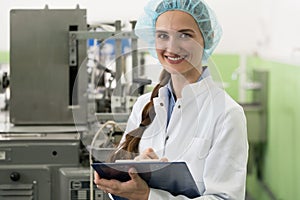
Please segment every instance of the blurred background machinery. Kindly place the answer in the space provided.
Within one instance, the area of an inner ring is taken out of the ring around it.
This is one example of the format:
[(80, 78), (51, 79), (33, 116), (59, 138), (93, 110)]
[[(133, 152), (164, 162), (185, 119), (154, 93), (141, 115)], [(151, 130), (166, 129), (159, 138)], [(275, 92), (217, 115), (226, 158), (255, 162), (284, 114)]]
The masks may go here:
[[(100, 190), (89, 190), (95, 187), (90, 181), (90, 168), (89, 151), (95, 151), (93, 159), (99, 161), (104, 161), (120, 140), (131, 108), (138, 95), (143, 93), (144, 86), (152, 82), (144, 78), (141, 70), (135, 67), (143, 63), (143, 59), (138, 59), (137, 44), (137, 38), (131, 31), (125, 32), (121, 31), (121, 21), (108, 25), (88, 25), (86, 21), (86, 10), (78, 7), (74, 9), (49, 9), (46, 5), (45, 9), (24, 9), (10, 10), (10, 73), (1, 73), (0, 91), (4, 93), (9, 86), (10, 93), (9, 103), (1, 114), (3, 120), (0, 127), (0, 200), (47, 200), (88, 199), (103, 200), (109, 197)], [(101, 127), (102, 131), (94, 146), (90, 146), (95, 134)], [(107, 120), (114, 120), (116, 124), (102, 127)], [(132, 28), (136, 24), (132, 21)], [(130, 67), (127, 65), (129, 59)]]
[[(9, 69), (0, 68), (0, 93), (4, 94), (4, 105), (0, 114), (0, 200), (17, 200), (21, 199), (48, 200), (86, 199), (105, 200), (108, 196), (92, 184), (90, 169), (91, 160), (99, 162), (105, 161), (122, 137), (130, 111), (137, 97), (145, 92), (145, 86), (151, 84), (151, 80), (147, 79), (145, 65), (145, 53), (142, 48), (138, 49), (138, 39), (132, 31), (135, 25), (134, 21), (130, 22), (130, 30), (124, 31), (121, 21), (103, 24), (86, 24), (86, 9), (49, 9), (46, 5), (45, 9), (24, 9), (10, 10), (10, 65)], [(232, 75), (232, 79), (239, 79), (239, 102), (244, 108), (247, 119), (248, 136), (250, 147), (248, 173), (262, 182), (265, 150), (268, 116), (268, 72), (260, 70), (252, 70), (252, 80), (246, 80), (245, 63), (242, 58), (240, 66)], [(251, 95), (250, 101), (246, 101), (246, 95), (249, 91)], [(270, 190), (265, 185), (266, 191)]]

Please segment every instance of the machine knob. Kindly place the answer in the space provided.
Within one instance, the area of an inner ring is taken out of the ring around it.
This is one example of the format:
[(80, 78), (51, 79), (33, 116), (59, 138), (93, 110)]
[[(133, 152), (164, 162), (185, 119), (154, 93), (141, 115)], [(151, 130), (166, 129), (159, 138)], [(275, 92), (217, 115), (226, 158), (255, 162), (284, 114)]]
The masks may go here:
[(4, 74), (1, 70), (0, 73), (0, 93), (5, 93), (5, 89), (8, 88), (9, 84), (9, 78), (7, 72), (4, 72)]
[(11, 180), (14, 181), (18, 181), (20, 178), (20, 173), (16, 172), (12, 172), (10, 175)]

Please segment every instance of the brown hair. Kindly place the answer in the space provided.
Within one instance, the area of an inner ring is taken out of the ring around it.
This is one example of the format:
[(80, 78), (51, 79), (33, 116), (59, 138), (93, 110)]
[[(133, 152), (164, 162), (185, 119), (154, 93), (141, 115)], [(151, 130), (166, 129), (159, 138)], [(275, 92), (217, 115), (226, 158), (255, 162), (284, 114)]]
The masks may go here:
[(163, 70), (160, 75), (160, 80), (159, 84), (156, 85), (151, 94), (151, 96), (150, 100), (144, 107), (142, 111), (141, 122), (138, 128), (135, 129), (127, 133), (125, 140), (122, 144), (120, 144), (118, 149), (111, 155), (108, 161), (110, 162), (114, 162), (115, 160), (128, 159), (132, 159), (138, 155), (139, 153), (139, 144), (142, 136), (146, 128), (151, 124), (154, 119), (156, 114), (155, 113), (153, 105), (153, 99), (158, 96), (159, 89), (167, 84), (170, 79), (170, 74), (165, 70)]

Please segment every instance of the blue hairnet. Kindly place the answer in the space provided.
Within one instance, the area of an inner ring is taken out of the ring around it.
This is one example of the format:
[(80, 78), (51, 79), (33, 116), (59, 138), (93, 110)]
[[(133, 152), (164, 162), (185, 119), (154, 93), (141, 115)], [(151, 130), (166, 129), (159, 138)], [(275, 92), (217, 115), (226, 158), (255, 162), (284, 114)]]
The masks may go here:
[(163, 13), (167, 11), (174, 10), (178, 10), (183, 11), (189, 14), (194, 18), (198, 25), (203, 37), (204, 41), (204, 49), (202, 57), (202, 62), (206, 63), (209, 57), (219, 42), (222, 34), (222, 29), (218, 22), (216, 17), (214, 13), (203, 0), (150, 0), (144, 9), (144, 12), (140, 18), (139, 18), (135, 27), (135, 32), (138, 37), (146, 42), (148, 46), (150, 53), (155, 57), (157, 57), (155, 50), (155, 26), (157, 18)]

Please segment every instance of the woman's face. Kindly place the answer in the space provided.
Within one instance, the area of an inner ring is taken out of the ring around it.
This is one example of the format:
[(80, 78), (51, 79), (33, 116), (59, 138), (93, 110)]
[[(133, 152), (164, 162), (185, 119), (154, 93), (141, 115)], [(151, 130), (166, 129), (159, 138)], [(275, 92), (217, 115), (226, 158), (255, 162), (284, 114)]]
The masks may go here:
[(184, 75), (187, 73), (194, 73), (195, 70), (201, 70), (201, 64), (202, 56), (203, 52), (204, 42), (202, 35), (197, 24), (192, 16), (185, 12), (175, 10), (177, 11), (168, 11), (164, 13), (159, 16), (156, 22), (156, 50), (158, 58), (160, 62), (169, 73), (174, 74), (180, 74)]

